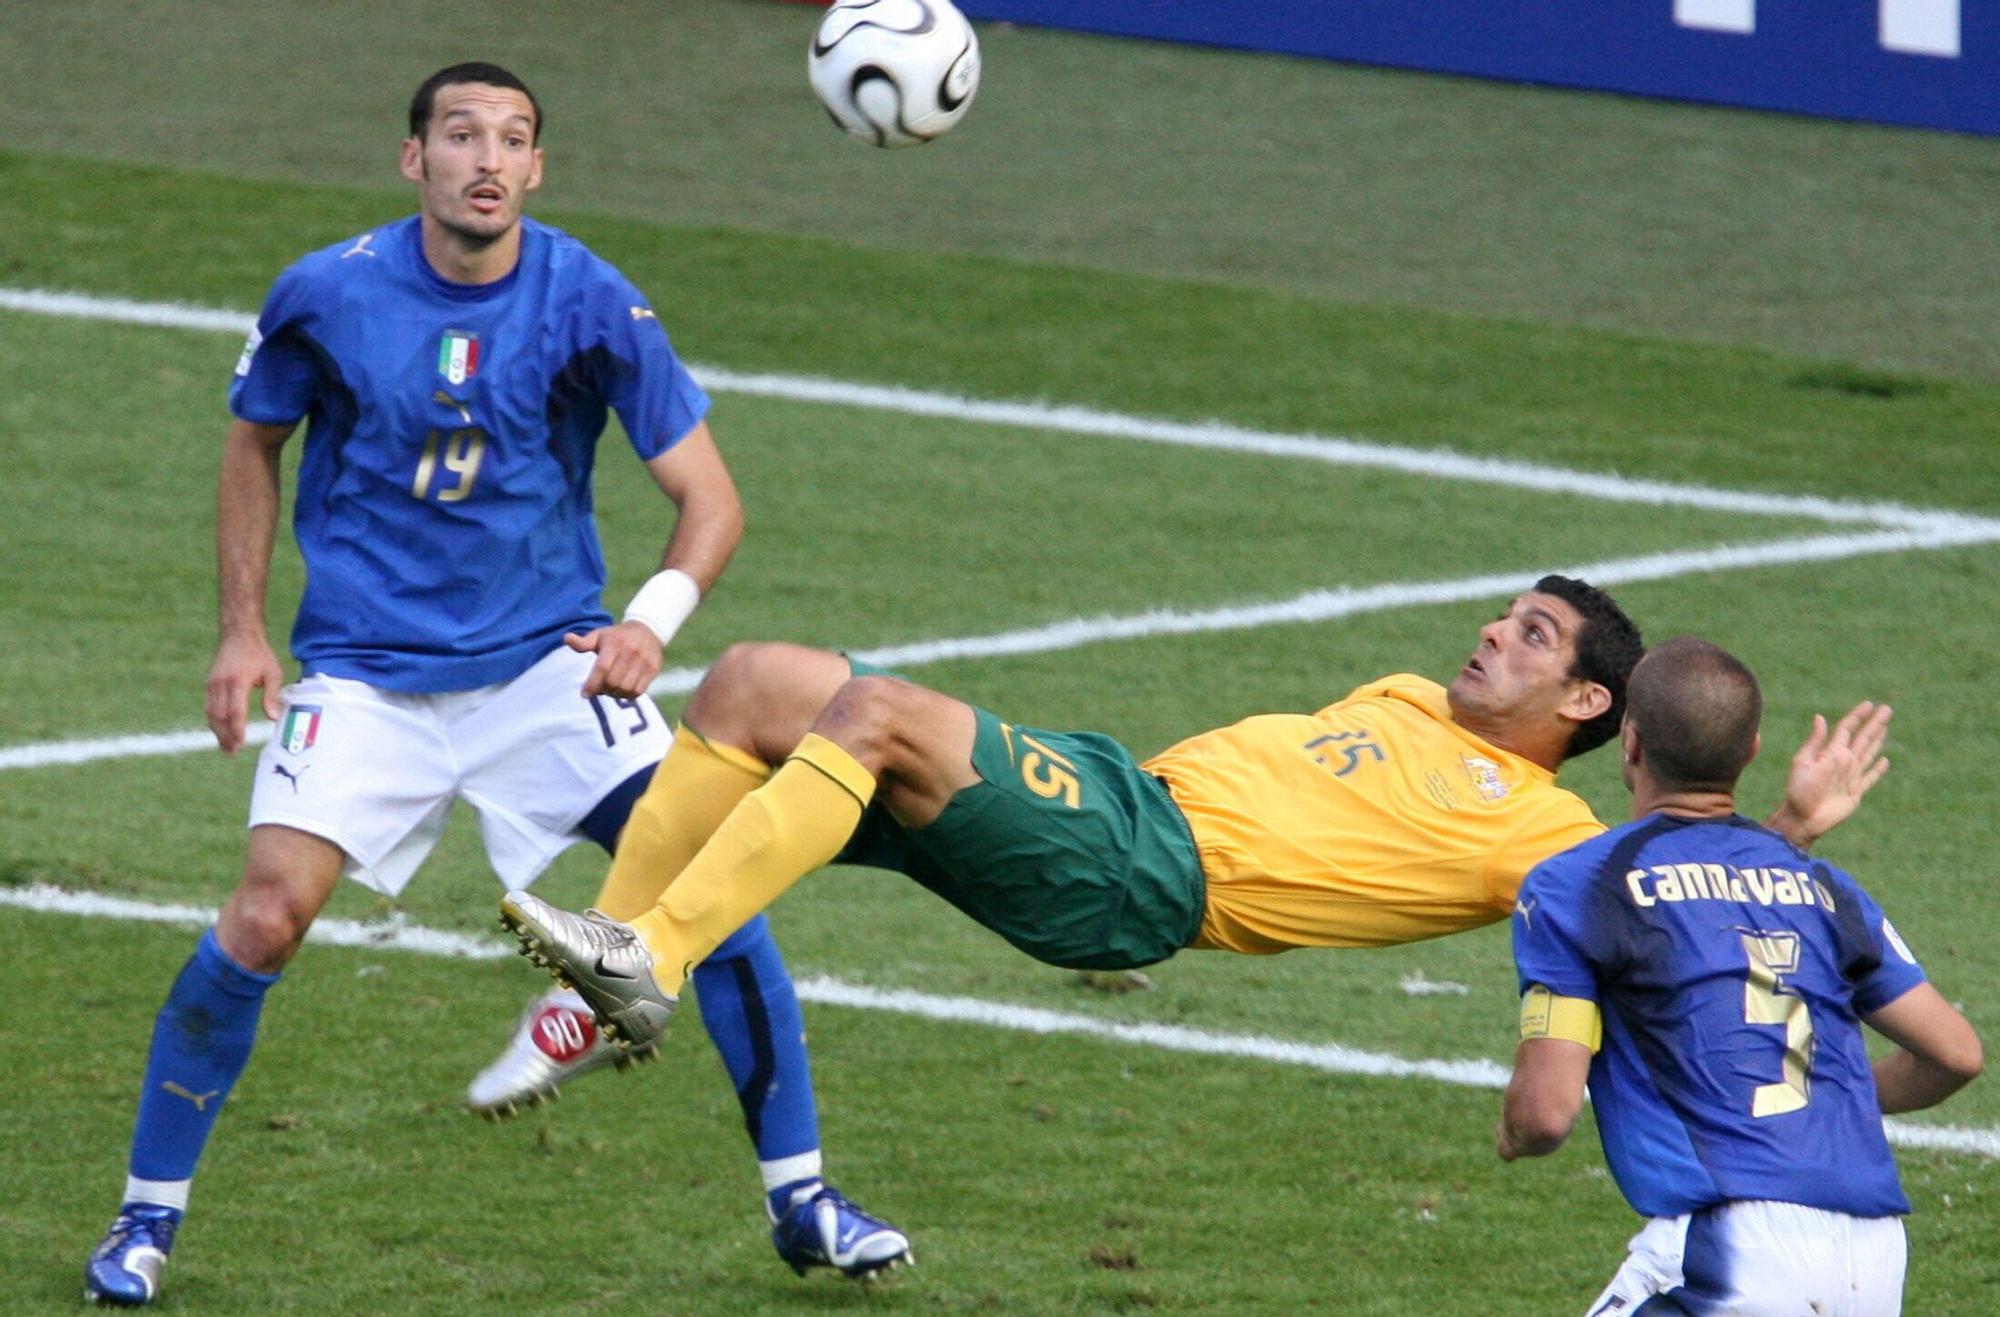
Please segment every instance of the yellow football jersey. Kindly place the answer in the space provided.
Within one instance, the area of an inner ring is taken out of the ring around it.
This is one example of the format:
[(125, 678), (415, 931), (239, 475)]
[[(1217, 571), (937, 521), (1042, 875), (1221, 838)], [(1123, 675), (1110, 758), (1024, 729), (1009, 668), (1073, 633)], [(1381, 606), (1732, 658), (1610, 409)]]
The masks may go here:
[(1419, 676), (1399, 674), (1368, 684), (1317, 713), (1258, 716), (1181, 742), (1147, 761), (1145, 768), (1161, 777), (1192, 828), (1207, 884), (1206, 915), (1194, 946), (1263, 955), (1305, 946), (1372, 946), (1406, 943), (1483, 925), (1507, 916), (1526, 873), (1539, 862), (1604, 830), (1583, 800), (1555, 784), (1553, 772), (1482, 740), (1451, 721), (1445, 688)]

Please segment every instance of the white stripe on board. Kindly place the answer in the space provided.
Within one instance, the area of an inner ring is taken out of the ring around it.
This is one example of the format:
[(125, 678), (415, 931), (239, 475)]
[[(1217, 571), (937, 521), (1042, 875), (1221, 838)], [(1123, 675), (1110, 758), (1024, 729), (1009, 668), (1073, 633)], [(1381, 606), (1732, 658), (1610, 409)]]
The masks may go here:
[[(734, 372), (718, 366), (689, 366), (708, 390), (1053, 431), (1279, 457), (1622, 502), (1764, 516), (1788, 516), (1845, 524), (1871, 524), (1911, 528), (1970, 524), (1994, 527), (2000, 522), (1951, 511), (1910, 508), (1904, 505), (1749, 492), (1592, 473), (1437, 449), (1413, 449), (1335, 437), (1267, 432), (1218, 422), (1184, 423), (1039, 402), (979, 400), (892, 386), (875, 386), (809, 377)], [(253, 314), (174, 303), (150, 303), (44, 290), (0, 288), (0, 309), (96, 320), (249, 334), (256, 320)]]
[[(1463, 1087), (1502, 1089), (1507, 1082), (1508, 1068), (1485, 1059), (1411, 1059), (1334, 1044), (1299, 1043), (1257, 1035), (1221, 1034), (1182, 1026), (1108, 1021), (1087, 1015), (971, 998), (849, 984), (823, 975), (796, 980), (799, 999), (810, 1003), (880, 1011), (951, 1023), (964, 1023), (1028, 1033), (1071, 1035), (1183, 1053), (1255, 1060), (1365, 1077), (1421, 1079)], [(480, 938), (393, 921), (381, 924), (322, 918), (311, 927), (308, 942), (481, 960), (504, 958), (513, 950), (496, 938)], [(37, 884), (23, 888), (0, 888), (0, 905), (38, 912), (204, 927), (214, 920), (213, 908), (158, 904)], [(2000, 1129), (1923, 1125), (1887, 1119), (1884, 1126), (1892, 1142), (1905, 1146), (2000, 1157)]]
[[(1013, 656), (1058, 651), (1106, 642), (1330, 621), (1400, 608), (1504, 598), (1545, 574), (1542, 568), (1443, 581), (1401, 583), (1310, 591), (1286, 600), (1197, 611), (1151, 610), (1139, 614), (1071, 620), (1017, 631), (853, 650), (861, 658), (899, 671), (946, 660)], [(1938, 524), (1919, 530), (1885, 530), (1664, 553), (1545, 569), (1607, 586), (1668, 579), (1690, 574), (1833, 560), (1873, 554), (1944, 548), (2000, 541), (2000, 524)], [(187, 753), (213, 748), (213, 735), (205, 730), (21, 744), (0, 749), (0, 771), (77, 764), (130, 757)], [(665, 670), (650, 688), (655, 697), (689, 694), (700, 680), (702, 669), (682, 668)], [(272, 724), (257, 720), (247, 728), (246, 741), (261, 745), (271, 734)]]

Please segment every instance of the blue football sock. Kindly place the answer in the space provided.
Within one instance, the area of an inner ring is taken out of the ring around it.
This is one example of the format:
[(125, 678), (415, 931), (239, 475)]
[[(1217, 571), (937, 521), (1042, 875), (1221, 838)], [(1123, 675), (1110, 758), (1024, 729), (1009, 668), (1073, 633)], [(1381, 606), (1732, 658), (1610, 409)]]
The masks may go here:
[(702, 1017), (737, 1090), (748, 1132), (763, 1163), (817, 1151), (819, 1136), (803, 1022), (793, 984), (764, 915), (759, 915), (730, 936), (693, 972), (693, 982)]
[(130, 1170), (135, 1179), (172, 1183), (191, 1179), (218, 1112), (249, 1058), (265, 993), (279, 975), (257, 973), (237, 965), (223, 952), (210, 928), (175, 981), (156, 1021), (133, 1137)]

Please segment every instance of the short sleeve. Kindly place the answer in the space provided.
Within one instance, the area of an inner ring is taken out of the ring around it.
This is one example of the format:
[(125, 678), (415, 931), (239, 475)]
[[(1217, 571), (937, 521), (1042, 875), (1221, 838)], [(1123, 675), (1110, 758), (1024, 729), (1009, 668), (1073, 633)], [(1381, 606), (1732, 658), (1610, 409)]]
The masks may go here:
[(1565, 868), (1558, 859), (1536, 867), (1523, 884), (1515, 902), (1512, 919), (1512, 941), (1520, 992), (1539, 984), (1559, 996), (1597, 1002), (1599, 995), (1597, 976), (1581, 929), (1588, 925), (1588, 913), (1582, 907), (1578, 885), (1568, 880)]
[(1875, 963), (1864, 968), (1854, 980), (1854, 1003), (1858, 1013), (1867, 1014), (1889, 1004), (1926, 980), (1927, 976), (1908, 945), (1873, 899), (1856, 887), (1855, 891), (1865, 936), (1872, 945)]
[(283, 425), (295, 423), (310, 412), (318, 389), (318, 371), (304, 323), (309, 303), (308, 279), (294, 266), (274, 284), (238, 359), (229, 394), (229, 408), (236, 417), (260, 424)]
[(1521, 886), (1521, 877), (1544, 861), (1604, 834), (1604, 827), (1580, 798), (1557, 788), (1547, 806), (1538, 810), (1495, 848), (1487, 866), (1488, 886), (1494, 906), (1504, 909), (1511, 906)]
[(705, 418), (711, 401), (677, 357), (656, 314), (628, 283), (602, 307), (609, 358), (604, 398), (618, 415), (639, 458), (646, 461), (672, 448)]

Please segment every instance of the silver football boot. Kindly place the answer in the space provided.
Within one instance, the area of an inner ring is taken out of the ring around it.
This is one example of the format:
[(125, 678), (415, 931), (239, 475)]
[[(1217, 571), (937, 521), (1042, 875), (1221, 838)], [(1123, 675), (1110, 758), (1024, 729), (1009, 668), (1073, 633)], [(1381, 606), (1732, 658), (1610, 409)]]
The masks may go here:
[(678, 1001), (660, 990), (652, 972), (653, 958), (634, 928), (592, 909), (579, 916), (559, 909), (526, 891), (509, 892), (501, 901), (501, 923), (522, 943), (522, 953), (566, 986), (573, 987), (589, 1006), (603, 1032), (629, 1051), (647, 1048), (663, 1033)]
[(596, 1025), (591, 1008), (572, 990), (552, 987), (525, 1010), (505, 1051), (470, 1083), (465, 1100), (468, 1110), (489, 1120), (501, 1120), (560, 1096), (562, 1085), (608, 1065), (622, 1070), (658, 1055), (655, 1045), (627, 1050), (616, 1045)]

